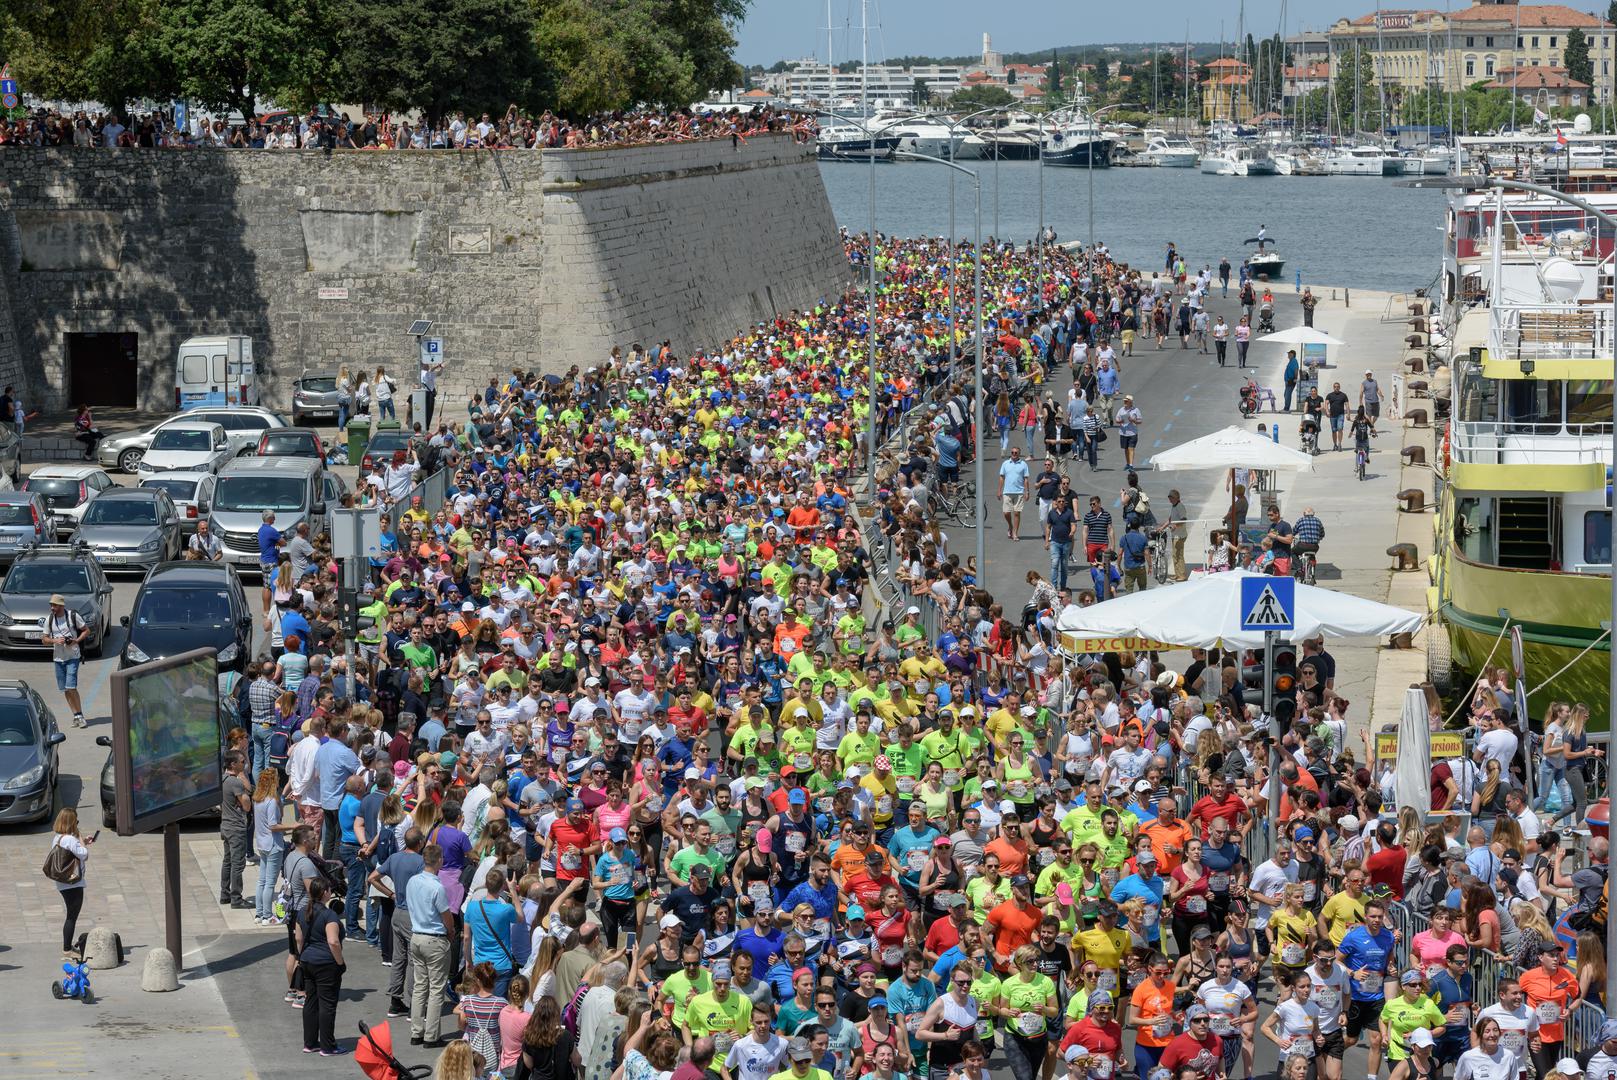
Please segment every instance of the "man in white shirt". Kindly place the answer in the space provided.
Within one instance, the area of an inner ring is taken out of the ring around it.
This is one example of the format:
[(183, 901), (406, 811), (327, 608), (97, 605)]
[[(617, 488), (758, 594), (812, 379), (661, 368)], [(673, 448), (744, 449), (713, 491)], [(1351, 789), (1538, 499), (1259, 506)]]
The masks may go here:
[(1258, 865), (1255, 869), (1247, 889), (1250, 900), (1254, 903), (1251, 919), (1253, 929), (1261, 931), (1265, 929), (1274, 910), (1283, 904), (1285, 885), (1298, 881), (1298, 867), (1292, 859), (1292, 850), (1288, 843), (1282, 842), (1277, 848), (1272, 858)]
[(1519, 741), (1515, 733), (1508, 728), (1503, 721), (1495, 716), (1485, 721), (1486, 731), (1478, 738), (1476, 746), (1481, 755), (1479, 765), (1485, 770), (1487, 761), (1494, 760), (1499, 762), (1502, 775), (1508, 778), (1511, 763), (1517, 753)]
[(1521, 828), (1525, 852), (1532, 853), (1538, 850), (1537, 839), (1541, 831), (1541, 824), (1536, 814), (1527, 803), (1525, 793), (1522, 789), (1512, 787), (1506, 794), (1506, 809)]
[(1498, 1023), (1501, 1031), (1500, 1046), (1518, 1058), (1525, 1068), (1530, 1043), (1538, 1029), (1540, 1023), (1537, 1013), (1526, 1005), (1520, 984), (1513, 978), (1502, 978), (1498, 985), (1498, 1002), (1481, 1009), (1477, 1018), (1479, 1023), (1486, 1019), (1493, 1019)]
[(324, 735), (324, 722), (318, 718), (310, 721), (309, 732), (295, 742), (288, 757), (287, 769), (288, 777), (286, 792), (297, 805), (300, 817), (306, 822), (312, 819), (319, 823), (322, 814), (315, 765), (315, 757), (320, 745), (320, 735)]
[(773, 1010), (757, 1010), (751, 1016), (751, 1031), (732, 1045), (723, 1063), (729, 1074), (737, 1080), (767, 1080), (779, 1070), (787, 1049), (787, 1040), (771, 1030)]

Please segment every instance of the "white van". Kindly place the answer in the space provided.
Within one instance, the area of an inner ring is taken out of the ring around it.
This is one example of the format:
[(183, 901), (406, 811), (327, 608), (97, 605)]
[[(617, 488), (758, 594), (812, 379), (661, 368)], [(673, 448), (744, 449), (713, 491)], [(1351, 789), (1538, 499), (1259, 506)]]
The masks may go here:
[(251, 338), (242, 335), (191, 338), (181, 343), (176, 362), (176, 408), (182, 412), (207, 407), (231, 407), (257, 405), (259, 401), (256, 367), (254, 363)]

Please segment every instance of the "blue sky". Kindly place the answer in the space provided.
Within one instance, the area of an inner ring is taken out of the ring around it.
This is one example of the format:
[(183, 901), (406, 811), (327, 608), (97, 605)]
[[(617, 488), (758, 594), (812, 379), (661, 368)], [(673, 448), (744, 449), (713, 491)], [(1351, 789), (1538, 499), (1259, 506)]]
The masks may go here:
[[(982, 33), (991, 33), (995, 48), (1005, 52), (1036, 50), (1058, 45), (1184, 38), (1187, 24), (1192, 41), (1218, 41), (1221, 23), (1225, 40), (1233, 39), (1242, 4), (1237, 0), (1154, 0), (1147, 19), (1140, 19), (1143, 6), (1100, 0), (1014, 0), (1010, 3), (990, 4), (972, 0), (870, 0), (871, 58), (908, 55), (962, 55), (979, 53)], [(738, 59), (745, 64), (772, 64), (775, 60), (825, 54), (826, 0), (753, 0), (750, 14), (739, 31)], [(1285, 5), (1288, 29), (1323, 29), (1337, 18), (1375, 11), (1374, 0), (1290, 0)], [(859, 52), (860, 0), (832, 0), (832, 19), (836, 26), (851, 28), (838, 32), (834, 46), (839, 59)], [(1256, 36), (1275, 33), (1280, 25), (1282, 0), (1245, 0), (1246, 26)], [(1570, 7), (1589, 7), (1591, 0), (1570, 0)], [(1444, 7), (1444, 0), (1428, 0), (1420, 6)], [(1449, 0), (1456, 8), (1468, 6), (1470, 0)], [(1389, 0), (1385, 7), (1396, 10), (1399, 0)]]

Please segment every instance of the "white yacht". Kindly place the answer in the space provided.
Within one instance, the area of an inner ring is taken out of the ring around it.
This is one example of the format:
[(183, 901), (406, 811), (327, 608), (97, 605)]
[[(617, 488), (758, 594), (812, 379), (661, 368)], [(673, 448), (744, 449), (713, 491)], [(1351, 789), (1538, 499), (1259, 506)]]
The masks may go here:
[(977, 160), (989, 157), (990, 151), (988, 140), (975, 132), (968, 132), (958, 140), (954, 150), (956, 160)]
[(1211, 146), (1200, 161), (1200, 171), (1205, 174), (1232, 176), (1254, 176), (1275, 175), (1279, 172), (1276, 163), (1264, 147), (1243, 143), (1224, 143)]
[(923, 119), (897, 121), (881, 129), (881, 134), (892, 135), (898, 138), (896, 156), (901, 159), (908, 154), (921, 155), (949, 160), (952, 149), (955, 157), (959, 157), (959, 148), (966, 135), (965, 130), (960, 128), (952, 129), (935, 121)]
[(1326, 156), (1326, 171), (1332, 175), (1353, 175), (1372, 176), (1395, 175), (1402, 172), (1402, 165), (1397, 156), (1389, 153), (1381, 147), (1370, 145), (1351, 147), (1337, 147)]
[(1296, 146), (1286, 146), (1275, 149), (1272, 154), (1279, 175), (1296, 176), (1312, 176), (1325, 175), (1325, 168), (1323, 160), (1313, 153)]
[(1182, 168), (1196, 167), (1198, 161), (1198, 154), (1195, 148), (1187, 139), (1170, 137), (1165, 134), (1160, 134), (1153, 137), (1147, 142), (1143, 157), (1148, 164), (1159, 167)]

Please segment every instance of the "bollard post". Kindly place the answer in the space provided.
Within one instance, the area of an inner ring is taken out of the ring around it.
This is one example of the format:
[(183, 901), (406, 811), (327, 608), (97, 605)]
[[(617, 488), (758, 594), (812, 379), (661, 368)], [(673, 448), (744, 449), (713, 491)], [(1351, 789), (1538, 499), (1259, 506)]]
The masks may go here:
[(1294, 291), (1299, 294), (1302, 292), (1300, 270), (1295, 272)]
[(1344, 286), (1343, 293), (1343, 301), (1345, 307), (1351, 307), (1350, 296), (1350, 290)]

